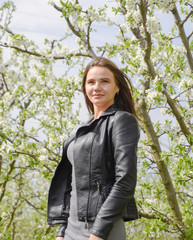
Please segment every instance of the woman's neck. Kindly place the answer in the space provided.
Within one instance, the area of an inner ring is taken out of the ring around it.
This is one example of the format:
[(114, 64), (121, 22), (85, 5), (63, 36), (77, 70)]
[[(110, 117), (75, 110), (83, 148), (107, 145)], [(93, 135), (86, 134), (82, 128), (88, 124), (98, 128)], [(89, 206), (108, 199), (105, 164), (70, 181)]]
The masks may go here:
[(99, 118), (105, 110), (100, 110), (102, 111), (98, 111), (94, 112), (94, 119), (92, 120), (95, 120)]
[(99, 118), (103, 113), (104, 112), (111, 106), (107, 105), (105, 106), (101, 107), (103, 106), (94, 106), (94, 117), (93, 121)]

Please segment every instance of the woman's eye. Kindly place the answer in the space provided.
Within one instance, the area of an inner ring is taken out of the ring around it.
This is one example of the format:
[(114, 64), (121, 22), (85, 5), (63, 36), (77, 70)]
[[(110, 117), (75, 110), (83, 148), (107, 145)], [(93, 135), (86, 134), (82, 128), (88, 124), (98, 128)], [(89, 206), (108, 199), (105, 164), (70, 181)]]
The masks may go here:
[(88, 81), (88, 84), (93, 84), (95, 82), (93, 81)]
[(103, 82), (107, 83), (109, 81), (107, 80), (103, 80)]

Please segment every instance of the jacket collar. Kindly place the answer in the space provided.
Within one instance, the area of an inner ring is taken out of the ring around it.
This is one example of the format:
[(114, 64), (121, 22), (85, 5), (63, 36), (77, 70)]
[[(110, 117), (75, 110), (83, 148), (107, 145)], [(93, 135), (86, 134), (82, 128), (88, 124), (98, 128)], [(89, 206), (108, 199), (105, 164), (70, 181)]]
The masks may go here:
[(105, 116), (114, 114), (116, 111), (120, 110), (120, 108), (115, 104), (112, 105), (103, 112), (103, 114), (98, 118)]
[[(94, 121), (93, 122), (94, 122), (99, 119), (105, 116), (111, 115), (115, 113), (117, 111), (121, 109), (115, 104), (113, 104), (103, 112), (99, 118)], [(93, 115), (86, 124), (86, 125), (90, 125), (92, 122), (93, 118)]]
[(121, 109), (115, 104), (112, 104), (110, 107), (105, 110), (99, 118), (93, 121), (91, 120), (93, 120), (93, 116), (83, 125), (77, 130), (77, 131), (82, 128), (91, 126), (93, 124), (97, 122), (95, 121), (97, 121), (103, 117), (112, 115), (117, 111)]

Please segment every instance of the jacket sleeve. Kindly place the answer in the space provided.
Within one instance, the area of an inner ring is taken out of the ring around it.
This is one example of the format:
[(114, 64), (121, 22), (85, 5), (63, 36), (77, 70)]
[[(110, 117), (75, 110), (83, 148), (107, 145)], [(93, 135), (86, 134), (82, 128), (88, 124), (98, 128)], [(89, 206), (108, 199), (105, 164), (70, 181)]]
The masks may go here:
[(61, 224), (58, 229), (57, 236), (55, 237), (64, 237), (66, 228), (68, 226), (65, 224)]
[(133, 197), (135, 190), (137, 175), (137, 145), (139, 137), (139, 130), (137, 121), (135, 117), (131, 114), (123, 111), (118, 111), (115, 115), (114, 123), (112, 129), (112, 141), (114, 149), (115, 175), (115, 182), (112, 188), (110, 193), (98, 213), (91, 231), (93, 234), (106, 240), (113, 226), (113, 222), (121, 218), (126, 207), (129, 201)]
[(63, 151), (61, 160), (59, 164), (56, 169), (55, 173), (52, 179), (49, 191), (48, 198), (48, 205), (47, 210), (48, 224), (50, 225), (59, 224), (63, 224), (67, 225), (68, 218), (69, 214), (70, 204), (71, 180), (72, 167), (67, 157), (67, 148), (72, 139), (73, 138), (68, 138), (70, 139), (66, 140), (63, 146)]

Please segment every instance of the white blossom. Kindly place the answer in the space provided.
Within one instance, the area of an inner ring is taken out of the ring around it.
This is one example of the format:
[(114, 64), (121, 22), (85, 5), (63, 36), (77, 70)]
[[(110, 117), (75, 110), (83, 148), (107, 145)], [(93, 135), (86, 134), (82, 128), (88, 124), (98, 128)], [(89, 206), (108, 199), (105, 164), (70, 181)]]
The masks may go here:
[(127, 24), (128, 22), (131, 28), (138, 27), (140, 25), (141, 21), (141, 14), (139, 8), (138, 10), (130, 11), (128, 11), (125, 17)]
[(49, 0), (47, 1), (48, 5), (54, 6), (55, 3), (54, 0)]
[(151, 6), (154, 5), (155, 5), (155, 2), (158, 6), (160, 11), (164, 12), (168, 12), (168, 11), (173, 9), (177, 0), (161, 0), (163, 1), (157, 0), (148, 0), (148, 4), (149, 2)]
[(133, 11), (133, 8), (134, 10), (137, 3), (139, 4), (140, 2), (140, 0), (134, 0), (136, 1), (131, 0), (127, 0), (126, 2), (126, 6), (125, 6), (128, 12), (129, 11)]
[(40, 161), (45, 162), (47, 159), (48, 158), (47, 155), (40, 155), (39, 158)]
[(147, 20), (147, 28), (148, 32), (154, 35), (158, 34), (159, 32), (160, 34), (161, 28), (161, 27), (158, 17), (148, 17)]
[(166, 115), (167, 113), (167, 109), (165, 108), (161, 108), (160, 112), (161, 112), (162, 115)]

